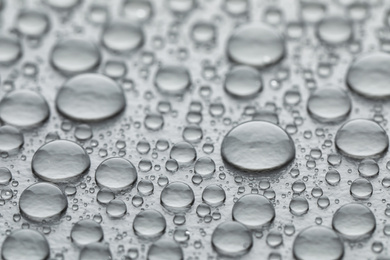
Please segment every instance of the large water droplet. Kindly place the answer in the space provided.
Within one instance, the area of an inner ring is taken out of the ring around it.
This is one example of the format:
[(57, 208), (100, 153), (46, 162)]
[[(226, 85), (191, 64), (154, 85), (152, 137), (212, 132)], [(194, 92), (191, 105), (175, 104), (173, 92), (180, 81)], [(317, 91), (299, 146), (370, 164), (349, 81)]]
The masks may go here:
[(22, 128), (29, 128), (38, 126), (48, 119), (50, 114), (49, 107), (44, 97), (37, 93), (33, 91), (25, 90), (16, 90), (4, 96), (0, 103), (0, 119), (3, 123)]
[(68, 204), (67, 199), (65, 195), (60, 188), (55, 185), (48, 183), (41, 182), (32, 185), (25, 189), (22, 193), (19, 200), (19, 207), (22, 214), (27, 218), (31, 220), (39, 222), (46, 221), (50, 221), (59, 219), (62, 214), (66, 211)]
[(107, 25), (104, 30), (101, 39), (102, 43), (105, 47), (111, 51), (120, 53), (127, 52), (132, 52), (136, 50), (142, 46), (144, 42), (144, 35), (142, 29), (137, 25), (131, 23), (125, 22), (114, 22)]
[(160, 92), (164, 94), (171, 95), (180, 95), (185, 93), (190, 86), (191, 82), (190, 75), (188, 71), (185, 67), (173, 66), (164, 66), (160, 68), (156, 73), (154, 81), (155, 85)]
[(84, 220), (78, 221), (72, 228), (70, 235), (72, 241), (78, 245), (81, 246), (85, 246), (85, 245), (93, 243), (102, 241), (104, 236), (102, 228), (98, 223), (92, 220), (86, 219)]
[(239, 98), (250, 98), (255, 97), (259, 93), (260, 93), (263, 87), (262, 85), (262, 81), (260, 73), (256, 69), (246, 66), (238, 66), (232, 68), (227, 74), (226, 76), (224, 88), (226, 92), (234, 97)]
[(240, 169), (248, 171), (255, 171), (258, 173), (262, 171), (270, 170), (279, 168), (287, 164), (295, 158), (295, 150), (294, 143), (288, 134), (281, 128), (271, 123), (263, 121), (252, 121), (239, 125), (231, 130), (225, 137), (222, 143), (221, 150), (223, 159), (230, 164)]
[(333, 217), (332, 224), (333, 228), (345, 238), (351, 240), (360, 240), (369, 237), (374, 231), (376, 227), (376, 222), (374, 214), (372, 213), (370, 209), (363, 205), (354, 203), (350, 203), (343, 206), (338, 209), (335, 213)]
[(126, 103), (123, 91), (117, 83), (111, 79), (105, 76), (97, 74), (83, 74), (74, 77), (65, 82), (57, 94), (56, 102), (57, 110), (65, 116), (75, 120), (86, 121), (98, 121), (107, 119), (116, 115), (122, 111), (125, 107)]
[(101, 55), (99, 50), (97, 46), (91, 42), (86, 40), (72, 39), (66, 39), (55, 44), (53, 48), (50, 56), (50, 60), (53, 67), (58, 70), (62, 73), (66, 75), (71, 75), (88, 72), (95, 70), (99, 66), (101, 59)]
[(90, 165), (90, 160), (88, 155), (82, 147), (73, 142), (65, 140), (57, 140), (48, 143), (39, 148), (34, 155), (32, 159), (32, 169), (35, 175), (46, 181), (53, 182), (67, 182), (76, 179), (89, 169)]
[(240, 222), (246, 226), (251, 229), (261, 229), (262, 227), (269, 226), (275, 217), (275, 210), (271, 202), (265, 197), (261, 195), (255, 194), (249, 194), (241, 197), (234, 205), (232, 210), (232, 214), (233, 220)]
[(193, 204), (195, 199), (193, 190), (186, 184), (182, 182), (172, 182), (165, 187), (162, 191), (160, 196), (160, 200), (163, 207), (170, 211), (176, 212), (185, 211), (189, 209)]
[(165, 232), (166, 226), (166, 221), (163, 215), (159, 212), (155, 210), (147, 209), (137, 214), (133, 222), (133, 227), (135, 234), (143, 238), (152, 238), (160, 236)]
[(229, 58), (233, 61), (242, 64), (262, 68), (279, 62), (285, 56), (285, 50), (284, 41), (280, 34), (273, 28), (264, 24), (247, 24), (241, 26), (236, 29), (228, 40), (227, 51)]
[(322, 260), (338, 260), (343, 258), (344, 252), (344, 246), (342, 241), (338, 235), (331, 229), (321, 226), (314, 226), (303, 229), (297, 236), (294, 241), (293, 247), (293, 251), (294, 257), (298, 260), (311, 260), (315, 259)]
[(337, 132), (335, 139), (335, 143), (337, 148), (343, 153), (348, 156), (358, 158), (362, 158), (373, 157), (378, 156), (387, 150), (389, 143), (388, 137), (384, 129), (379, 125), (373, 121), (364, 119), (358, 119), (349, 121), (342, 126), (340, 128)]

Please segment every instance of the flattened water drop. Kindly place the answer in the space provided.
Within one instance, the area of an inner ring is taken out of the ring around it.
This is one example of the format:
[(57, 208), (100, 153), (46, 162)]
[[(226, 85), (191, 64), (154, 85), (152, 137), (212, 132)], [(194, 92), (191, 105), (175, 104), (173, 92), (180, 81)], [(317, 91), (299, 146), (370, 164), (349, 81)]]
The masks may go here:
[(360, 56), (355, 60), (353, 61), (348, 70), (346, 78), (346, 82), (350, 89), (363, 96), (369, 98), (386, 98), (390, 97), (390, 75), (387, 69), (390, 65), (390, 54), (385, 53), (381, 52), (373, 52), (375, 53), (364, 54)]
[(265, 197), (261, 195), (255, 194), (249, 194), (243, 196), (239, 199), (235, 203), (232, 210), (232, 214), (233, 220), (237, 221), (243, 224), (247, 227), (251, 229), (260, 229), (267, 226), (271, 224), (275, 217), (275, 210), (271, 202)]
[(133, 227), (135, 234), (143, 238), (152, 238), (160, 236), (165, 233), (166, 225), (166, 221), (163, 215), (159, 212), (155, 210), (147, 209), (137, 214), (133, 222)]
[(11, 37), (4, 36), (0, 36), (0, 65), (10, 65), (20, 59), (22, 55), (22, 47), (20, 41), (15, 38)]
[(276, 169), (282, 167), (292, 161), (295, 157), (295, 150), (294, 143), (288, 134), (281, 128), (271, 123), (263, 121), (253, 121), (244, 123), (232, 129), (224, 138), (221, 148), (221, 153), (224, 160), (228, 163), (242, 170), (257, 172), (257, 175), (263, 171)]
[(114, 22), (107, 25), (103, 31), (101, 39), (102, 43), (108, 50), (119, 53), (132, 52), (136, 50), (142, 46), (144, 42), (144, 34), (141, 28), (137, 25), (127, 22), (123, 22), (117, 21), (119, 22)]
[(196, 159), (197, 155), (196, 151), (192, 145), (186, 142), (179, 142), (175, 144), (174, 144), (170, 152), (170, 157), (175, 160), (179, 163), (186, 164), (193, 162)]
[(326, 227), (320, 226), (313, 226), (303, 229), (297, 236), (294, 241), (293, 247), (293, 251), (294, 257), (298, 260), (311, 260), (315, 259), (322, 260), (338, 260), (343, 258), (344, 252), (344, 246), (342, 241), (338, 235), (333, 230)]
[(191, 81), (190, 75), (188, 70), (184, 67), (175, 66), (169, 65), (171, 66), (164, 66), (158, 69), (155, 76), (154, 83), (156, 87), (161, 93), (169, 95), (181, 95), (185, 93), (188, 89), (190, 87)]
[(346, 92), (338, 88), (332, 87), (328, 88), (322, 88), (317, 90), (311, 94), (307, 102), (307, 109), (310, 115), (315, 119), (321, 122), (325, 123), (338, 122), (344, 120), (349, 114), (351, 110), (352, 106), (350, 98)]
[(353, 31), (352, 30), (352, 26), (351, 22), (347, 20), (342, 17), (327, 17), (317, 24), (317, 34), (318, 38), (328, 44), (335, 45), (341, 44), (346, 42), (351, 39)]
[(188, 210), (193, 204), (195, 199), (194, 193), (192, 189), (186, 184), (182, 182), (172, 182), (165, 187), (162, 191), (160, 197), (161, 205), (168, 210), (174, 212), (179, 212)]
[(374, 215), (370, 209), (362, 204), (351, 203), (345, 205), (341, 207), (334, 213), (332, 223), (333, 228), (342, 236), (347, 239), (355, 241), (363, 239), (369, 237), (374, 231), (376, 227), (376, 220)]
[(284, 41), (280, 34), (273, 28), (265, 24), (257, 23), (241, 25), (235, 30), (229, 39), (227, 44), (227, 54), (231, 60), (237, 63), (261, 68), (269, 66), (279, 62), (285, 56), (285, 50)]
[(67, 182), (75, 179), (79, 177), (89, 169), (90, 165), (90, 158), (84, 149), (79, 145), (73, 142), (65, 140), (57, 140), (48, 143), (40, 147), (33, 156), (31, 167), (34, 174), (43, 180), (56, 183), (61, 182)]
[(57, 94), (56, 102), (56, 106), (60, 113), (71, 119), (81, 121), (101, 121), (112, 117), (120, 113), (125, 108), (126, 102), (123, 91), (117, 83), (108, 77), (98, 74), (81, 74), (66, 81)]
[(335, 138), (335, 143), (337, 148), (343, 153), (348, 156), (356, 158), (362, 158), (375, 157), (380, 155), (388, 149), (389, 142), (388, 137), (384, 129), (379, 125), (373, 121), (364, 119), (357, 119), (346, 122), (338, 131)]
[(2, 259), (7, 260), (47, 260), (50, 255), (50, 248), (48, 242), (44, 236), (39, 232), (34, 230), (28, 229), (21, 229), (14, 231), (9, 235), (5, 239), (2, 245), (1, 254)]
[(80, 252), (79, 259), (80, 260), (108, 260), (112, 259), (112, 254), (110, 250), (109, 245), (102, 243), (92, 243), (83, 247)]
[(49, 30), (50, 24), (48, 16), (44, 13), (36, 10), (30, 9), (26, 9), (21, 11), (18, 15), (16, 24), (16, 28), (18, 32), (26, 36), (34, 38), (38, 38), (45, 34)]
[(226, 76), (224, 88), (227, 93), (234, 97), (239, 98), (252, 98), (262, 91), (263, 86), (261, 76), (259, 72), (255, 69), (248, 66), (236, 66), (229, 71)]
[(215, 229), (212, 235), (211, 241), (214, 248), (218, 254), (225, 256), (236, 257), (244, 255), (248, 253), (252, 246), (253, 242), (252, 235), (250, 231), (242, 224), (238, 222), (230, 221), (226, 221), (226, 222), (219, 224)]
[(104, 161), (100, 164), (96, 170), (95, 176), (96, 182), (99, 186), (103, 187), (108, 188), (114, 191), (119, 191), (128, 189), (132, 187), (135, 183), (137, 179), (137, 171), (133, 164), (129, 161), (125, 159), (121, 158), (109, 158)]
[(24, 139), (23, 135), (18, 129), (11, 126), (1, 126), (0, 129), (0, 152), (5, 152), (9, 154), (18, 152), (21, 147), (22, 147), (24, 143)]
[(85, 245), (93, 243), (102, 241), (104, 236), (102, 227), (96, 222), (92, 220), (86, 219), (85, 220), (81, 220), (76, 223), (72, 228), (70, 235), (72, 242), (73, 242), (80, 246), (85, 246)]
[(22, 128), (30, 128), (35, 127), (40, 125), (47, 120), (50, 114), (49, 107), (44, 97), (37, 93), (33, 91), (27, 90), (17, 90), (11, 92), (5, 96), (3, 98), (0, 102), (0, 119), (3, 123)]
[(150, 245), (149, 249), (147, 253), (147, 260), (183, 260), (184, 256), (183, 251), (180, 245), (173, 240), (165, 238), (159, 240), (151, 245)]
[(66, 211), (68, 204), (67, 199), (65, 195), (58, 186), (49, 183), (41, 182), (32, 185), (25, 189), (22, 193), (19, 200), (19, 205), (20, 211), (24, 217), (37, 222), (48, 221), (56, 220), (60, 218), (62, 214)]

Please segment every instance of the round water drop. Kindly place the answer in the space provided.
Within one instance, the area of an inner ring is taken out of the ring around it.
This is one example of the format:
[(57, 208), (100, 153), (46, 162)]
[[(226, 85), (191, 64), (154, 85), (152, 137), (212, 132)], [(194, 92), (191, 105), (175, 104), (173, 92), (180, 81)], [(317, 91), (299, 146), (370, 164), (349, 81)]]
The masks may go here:
[(80, 260), (108, 260), (112, 259), (112, 255), (110, 250), (109, 245), (101, 243), (92, 243), (83, 247), (80, 252), (79, 259)]
[(317, 26), (317, 35), (320, 40), (328, 44), (333, 45), (338, 45), (344, 43), (348, 41), (352, 38), (353, 31), (352, 30), (352, 26), (351, 22), (341, 17), (328, 17), (319, 22)]
[(369, 237), (374, 231), (376, 227), (376, 221), (374, 215), (369, 208), (361, 204), (351, 203), (343, 206), (338, 209), (333, 216), (332, 224), (333, 228), (341, 235), (345, 238), (351, 240), (360, 240)]
[(136, 183), (137, 179), (137, 171), (133, 164), (129, 161), (125, 159), (121, 158), (109, 158), (104, 161), (100, 164), (96, 170), (95, 176), (96, 182), (99, 186), (103, 187), (108, 188), (114, 191), (119, 191), (128, 189), (132, 187)]
[(204, 202), (209, 205), (215, 207), (222, 205), (225, 201), (226, 197), (226, 194), (223, 188), (218, 185), (214, 184), (210, 184), (212, 185), (208, 185), (203, 191), (202, 196), (203, 203)]
[(347, 122), (338, 130), (335, 139), (335, 143), (337, 148), (343, 153), (348, 156), (356, 158), (363, 158), (374, 157), (378, 156), (384, 152), (388, 149), (389, 142), (388, 137), (384, 129), (380, 125), (373, 121), (364, 119), (356, 119)]
[(149, 180), (142, 180), (138, 183), (137, 187), (138, 193), (144, 196), (148, 196), (152, 194), (153, 194), (154, 188), (153, 182)]
[(285, 50), (284, 41), (280, 34), (272, 27), (264, 24), (255, 23), (253, 24), (248, 24), (238, 27), (229, 38), (227, 48), (227, 54), (231, 60), (237, 63), (261, 68), (269, 66), (279, 62), (285, 56)]
[(101, 188), (98, 193), (96, 198), (98, 203), (105, 205), (109, 203), (111, 200), (115, 199), (115, 193), (110, 190), (111, 189), (105, 188)]
[(8, 185), (11, 180), (12, 180), (12, 174), (10, 170), (8, 168), (4, 167), (0, 167), (0, 185)]
[(367, 180), (363, 178), (359, 178), (355, 180), (354, 180), (351, 185), (350, 190), (351, 195), (356, 199), (366, 199), (370, 198), (373, 192), (373, 188), (371, 183)]
[(146, 129), (153, 131), (157, 131), (162, 129), (164, 124), (164, 119), (162, 115), (160, 114), (156, 114), (152, 113), (154, 114), (147, 114), (144, 120), (144, 124)]
[(186, 142), (179, 142), (175, 144), (174, 144), (170, 152), (170, 157), (175, 160), (179, 163), (186, 164), (193, 162), (196, 158), (197, 154), (196, 151), (192, 145)]
[(365, 97), (370, 98), (386, 98), (390, 97), (390, 76), (387, 69), (390, 65), (390, 54), (379, 52), (375, 52), (373, 53), (365, 54), (360, 56), (355, 60), (353, 61), (348, 70), (346, 78), (346, 82), (350, 89), (359, 94)]
[(11, 92), (5, 96), (3, 98), (0, 102), (0, 119), (3, 123), (22, 128), (30, 128), (35, 127), (40, 125), (47, 120), (50, 114), (49, 107), (44, 97), (37, 93), (33, 91), (27, 90), (17, 90)]
[(325, 179), (327, 183), (333, 186), (337, 185), (340, 181), (341, 177), (340, 178), (340, 173), (336, 170), (331, 170), (327, 172), (325, 176)]
[(103, 45), (109, 50), (115, 52), (121, 53), (126, 52), (132, 52), (136, 50), (142, 46), (144, 42), (144, 34), (141, 28), (137, 25), (127, 22), (114, 22), (107, 25), (104, 29), (101, 40)]
[(102, 241), (104, 236), (102, 228), (98, 223), (92, 220), (86, 219), (85, 220), (81, 220), (76, 223), (72, 228), (70, 235), (72, 241), (78, 245), (81, 246), (85, 246), (85, 245), (93, 243)]
[(50, 56), (50, 60), (53, 67), (58, 70), (62, 73), (66, 75), (71, 75), (88, 72), (95, 70), (99, 66), (101, 59), (101, 55), (99, 50), (97, 46), (91, 42), (86, 40), (72, 39), (66, 39), (55, 44), (53, 48)]
[(233, 16), (241, 16), (247, 14), (249, 7), (249, 1), (247, 0), (224, 0), (223, 7), (226, 12)]
[(110, 218), (120, 218), (124, 216), (127, 212), (127, 207), (124, 201), (123, 201), (119, 199), (112, 199), (107, 205), (106, 212)]
[(50, 248), (47, 240), (42, 234), (37, 231), (29, 229), (21, 229), (13, 232), (6, 237), (1, 247), (1, 255), (2, 259), (7, 260), (47, 260), (50, 255)]
[(261, 92), (263, 87), (262, 80), (260, 73), (255, 69), (248, 66), (236, 66), (229, 71), (226, 76), (224, 88), (227, 93), (234, 97), (239, 98), (254, 98), (257, 94)]
[(9, 154), (12, 153), (18, 152), (21, 147), (22, 147), (24, 143), (24, 139), (23, 135), (18, 129), (11, 126), (1, 126), (0, 129), (0, 152), (5, 152)]
[(216, 169), (216, 167), (215, 163), (211, 158), (207, 157), (200, 157), (196, 162), (194, 166), (194, 170), (196, 174), (198, 174), (202, 176), (202, 178), (211, 178), (214, 173)]
[(261, 195), (255, 194), (243, 195), (240, 199), (238, 199), (235, 203), (232, 210), (232, 214), (233, 220), (237, 221), (243, 224), (247, 227), (251, 229), (260, 229), (271, 224), (275, 217), (275, 210), (271, 202), (265, 197)]
[(186, 126), (183, 131), (183, 139), (188, 142), (193, 143), (197, 143), (201, 141), (203, 137), (203, 132), (201, 127), (197, 125), (188, 125), (190, 126)]
[(184, 15), (190, 12), (196, 5), (196, 4), (195, 0), (168, 0), (167, 3), (168, 6), (171, 11), (175, 14), (180, 15)]
[(152, 17), (153, 13), (153, 7), (150, 1), (146, 0), (125, 0), (123, 6), (123, 10), (122, 8), (123, 13), (126, 17), (126, 18), (139, 22), (143, 22), (147, 21)]
[(221, 148), (221, 153), (224, 160), (230, 164), (242, 170), (260, 172), (279, 168), (291, 162), (295, 157), (295, 150), (294, 143), (288, 134), (281, 128), (271, 123), (263, 121), (250, 121), (237, 126), (230, 131), (224, 138)]
[(75, 138), (76, 138), (81, 141), (85, 141), (91, 138), (92, 138), (93, 135), (91, 126), (90, 126), (87, 124), (81, 124), (76, 126), (74, 134)]
[(290, 212), (294, 215), (299, 216), (306, 214), (309, 210), (309, 204), (306, 198), (299, 196), (292, 198), (289, 205)]
[(193, 190), (186, 184), (182, 182), (172, 182), (166, 186), (162, 191), (160, 197), (160, 201), (162, 206), (168, 210), (174, 212), (186, 211), (193, 205), (195, 198)]
[(297, 236), (294, 241), (293, 248), (293, 253), (294, 257), (298, 260), (310, 260), (314, 259), (321, 260), (338, 260), (343, 258), (344, 252), (344, 247), (343, 242), (334, 230), (321, 226), (314, 226), (303, 229)]
[(56, 106), (60, 113), (71, 119), (82, 121), (101, 121), (112, 117), (120, 113), (125, 108), (126, 102), (123, 91), (117, 83), (111, 79), (105, 76), (97, 74), (81, 74), (66, 81), (57, 94), (56, 102)]
[(185, 67), (179, 66), (175, 66), (169, 65), (171, 66), (164, 66), (160, 67), (156, 73), (154, 80), (154, 83), (157, 89), (162, 93), (168, 95), (181, 95), (185, 93), (189, 88), (191, 84), (191, 80), (189, 72)]
[(370, 159), (365, 159), (361, 161), (358, 167), (359, 174), (363, 177), (367, 178), (376, 177), (379, 173), (379, 167), (377, 163), (374, 160)]
[(332, 87), (328, 88), (322, 88), (317, 90), (311, 94), (307, 102), (307, 109), (310, 115), (315, 119), (321, 122), (325, 123), (338, 122), (344, 120), (348, 116), (351, 111), (352, 104), (348, 94), (344, 91), (338, 88)]
[(75, 7), (79, 4), (81, 0), (45, 0), (43, 1), (51, 7), (60, 11), (69, 11), (69, 10), (74, 8)]
[(204, 22), (198, 22), (192, 27), (191, 34), (192, 39), (198, 44), (209, 44), (214, 43), (216, 36), (216, 29), (214, 25), (210, 23)]
[(173, 240), (164, 238), (165, 239), (160, 239), (156, 242), (151, 245), (147, 253), (147, 260), (183, 260), (184, 256), (183, 251), (180, 245)]
[(16, 24), (16, 28), (18, 32), (26, 36), (33, 38), (38, 38), (48, 32), (50, 25), (49, 19), (47, 15), (45, 13), (35, 10), (29, 9), (25, 9), (27, 10), (23, 10), (18, 14)]
[(212, 235), (211, 241), (214, 248), (218, 254), (231, 257), (236, 257), (244, 255), (248, 253), (253, 245), (253, 241), (251, 232), (242, 224), (238, 222), (231, 221), (227, 221), (218, 225), (215, 229)]
[(56, 140), (43, 145), (37, 150), (32, 159), (32, 170), (36, 176), (46, 181), (53, 182), (67, 182), (75, 179), (79, 177), (89, 169), (90, 165), (90, 158), (84, 149), (79, 145), (73, 142), (65, 140)]
[(41, 182), (32, 185), (25, 189), (22, 193), (19, 200), (19, 205), (20, 211), (24, 217), (37, 222), (48, 221), (56, 220), (60, 218), (62, 214), (66, 211), (68, 204), (67, 199), (65, 195), (58, 186), (49, 183)]
[(22, 55), (22, 49), (20, 41), (15, 38), (4, 36), (0, 36), (0, 65), (9, 65), (17, 61)]
[(166, 221), (163, 215), (159, 212), (155, 210), (149, 209), (147, 209), (137, 214), (133, 222), (133, 228), (136, 235), (141, 237), (144, 238), (153, 238), (158, 237), (164, 234), (166, 227)]

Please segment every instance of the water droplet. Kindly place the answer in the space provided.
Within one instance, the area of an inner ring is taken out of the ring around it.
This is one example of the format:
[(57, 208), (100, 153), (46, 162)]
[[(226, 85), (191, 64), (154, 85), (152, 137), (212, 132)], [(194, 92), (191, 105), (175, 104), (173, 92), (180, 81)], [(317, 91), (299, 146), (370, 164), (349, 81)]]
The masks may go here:
[(151, 245), (147, 253), (147, 259), (150, 260), (183, 260), (184, 258), (183, 252), (181, 246), (177, 243), (174, 241), (170, 239), (165, 238), (159, 240)]
[(388, 137), (384, 129), (379, 125), (373, 121), (364, 119), (356, 119), (347, 122), (338, 130), (335, 139), (336, 147), (343, 153), (348, 156), (356, 158), (361, 158), (374, 157), (378, 156), (388, 149), (389, 142)]
[(106, 211), (108, 215), (112, 218), (120, 218), (124, 216), (127, 212), (127, 208), (126, 203), (119, 199), (112, 199), (107, 205)]
[(155, 210), (151, 210), (150, 209), (142, 211), (141, 212), (137, 214), (133, 222), (133, 228), (136, 235), (141, 237), (144, 238), (153, 238), (158, 237), (164, 234), (166, 227), (166, 221), (163, 215), (159, 212)]
[(5, 152), (9, 154), (13, 153), (17, 153), (24, 143), (24, 138), (22, 133), (17, 129), (11, 126), (1, 126), (0, 129), (0, 152)]
[(367, 180), (363, 178), (359, 178), (355, 180), (354, 180), (351, 185), (350, 190), (351, 195), (356, 199), (366, 199), (370, 198), (373, 192), (373, 188), (371, 183)]
[(210, 184), (212, 185), (208, 185), (203, 191), (202, 196), (203, 203), (204, 202), (209, 205), (215, 207), (222, 205), (225, 202), (226, 196), (225, 192), (223, 188), (215, 184)]
[(346, 78), (346, 82), (350, 89), (363, 96), (369, 98), (385, 98), (390, 97), (390, 76), (386, 68), (390, 66), (390, 55), (385, 53), (377, 52), (365, 54), (359, 57), (353, 61), (348, 70)]
[(327, 17), (318, 23), (317, 28), (317, 35), (320, 40), (328, 44), (335, 45), (341, 44), (346, 42), (351, 39), (353, 34), (351, 22), (341, 17)]
[(41, 182), (32, 185), (25, 189), (22, 193), (19, 200), (19, 205), (20, 211), (24, 217), (37, 222), (48, 221), (56, 220), (60, 218), (62, 214), (66, 211), (68, 204), (67, 199), (65, 195), (59, 187), (50, 183)]
[(195, 199), (193, 190), (186, 184), (182, 182), (172, 182), (165, 187), (162, 191), (160, 196), (160, 200), (163, 207), (170, 211), (176, 212), (185, 211), (189, 209), (193, 204)]
[(88, 170), (90, 166), (90, 158), (84, 149), (76, 143), (65, 140), (56, 140), (43, 145), (37, 150), (32, 159), (32, 170), (34, 174), (45, 181), (54, 182), (67, 182), (71, 180), (75, 180)]
[(175, 144), (174, 144), (170, 152), (170, 157), (175, 160), (179, 163), (183, 164), (187, 164), (192, 162), (195, 161), (197, 155), (196, 151), (192, 145), (186, 142), (179, 142)]
[(59, 42), (55, 44), (53, 48), (50, 56), (50, 60), (53, 67), (58, 70), (65, 75), (73, 75), (81, 73), (89, 72), (95, 70), (99, 66), (101, 59), (101, 55), (99, 50), (97, 46), (91, 42), (86, 40), (72, 39), (68, 39)]
[(21, 229), (13, 232), (6, 237), (2, 245), (1, 255), (4, 260), (45, 260), (49, 258), (50, 254), (50, 248), (47, 240), (42, 234), (37, 231), (28, 229)]
[(80, 252), (79, 259), (80, 260), (105, 260), (112, 259), (112, 255), (110, 249), (109, 250), (109, 245), (101, 243), (92, 243), (83, 247)]
[(234, 205), (232, 210), (232, 214), (233, 220), (240, 222), (246, 226), (251, 229), (260, 229), (267, 226), (271, 224), (275, 217), (275, 210), (271, 202), (265, 197), (261, 195), (255, 194), (249, 194), (241, 197)]
[(213, 246), (218, 254), (231, 257), (236, 257), (241, 256), (247, 254), (250, 250), (253, 244), (252, 234), (244, 225), (237, 222), (232, 221), (228, 221), (218, 225), (215, 229), (212, 235), (211, 241)]
[(187, 91), (191, 84), (191, 80), (189, 72), (185, 67), (173, 66), (163, 66), (158, 69), (155, 76), (154, 83), (156, 87), (161, 93), (169, 95), (182, 95)]
[(60, 113), (69, 118), (81, 121), (99, 121), (107, 119), (120, 113), (125, 107), (126, 103), (123, 91), (119, 85), (116, 82), (105, 76), (97, 74), (83, 74), (74, 77), (65, 82), (57, 94), (56, 105)]
[(262, 91), (263, 86), (261, 76), (259, 72), (255, 69), (247, 66), (236, 66), (229, 71), (226, 76), (224, 88), (226, 92), (234, 97), (239, 98), (252, 98)]
[(30, 9), (21, 10), (17, 17), (16, 28), (18, 32), (26, 36), (34, 38), (38, 38), (48, 32), (50, 25), (49, 19), (47, 15), (45, 13), (35, 10)]
[(269, 66), (279, 62), (284, 57), (285, 53), (284, 41), (280, 34), (273, 28), (264, 24), (246, 24), (237, 28), (229, 39), (227, 44), (227, 52), (230, 59), (237, 63), (261, 68)]
[(371, 236), (374, 231), (376, 227), (376, 222), (374, 214), (372, 213), (370, 209), (363, 205), (354, 203), (349, 203), (339, 208), (335, 213), (333, 217), (332, 224), (333, 228), (341, 235), (345, 238), (351, 240), (360, 240), (367, 237)]
[(307, 104), (307, 109), (311, 116), (317, 120), (324, 123), (335, 122), (343, 121), (348, 116), (350, 112), (352, 107), (350, 98), (346, 92), (338, 88), (330, 87), (326, 88), (319, 89), (312, 93), (309, 98)]
[(107, 25), (104, 29), (101, 40), (103, 45), (109, 50), (115, 52), (121, 53), (126, 52), (132, 52), (136, 50), (142, 46), (144, 42), (144, 34), (141, 28), (134, 24), (127, 22), (114, 22)]
[(252, 121), (239, 125), (231, 130), (225, 137), (223, 141), (221, 151), (223, 159), (234, 166), (244, 170), (260, 172), (279, 168), (287, 164), (295, 158), (295, 150), (294, 143), (287, 133), (279, 127), (271, 123), (263, 121)]
[(17, 61), (17, 60), (21, 58), (23, 52), (22, 49), (20, 41), (15, 38), (4, 36), (0, 36), (0, 64), (3, 65), (9, 65)]
[(97, 222), (91, 220), (85, 219), (87, 220), (82, 220), (77, 222), (72, 228), (70, 235), (72, 242), (73, 242), (80, 246), (85, 246), (85, 245), (93, 243), (102, 241), (104, 236), (102, 228)]
[(125, 159), (121, 158), (109, 158), (104, 161), (100, 164), (96, 170), (95, 176), (96, 182), (99, 186), (103, 187), (108, 188), (114, 191), (119, 191), (128, 189), (132, 187), (136, 183), (137, 179), (137, 171), (133, 164), (129, 161)]
[(314, 259), (323, 260), (338, 260), (343, 258), (344, 252), (344, 246), (342, 241), (338, 235), (333, 230), (326, 227), (320, 226), (313, 226), (303, 229), (297, 236), (294, 241), (293, 247), (293, 251), (294, 257), (298, 260), (310, 260)]
[(0, 119), (3, 123), (22, 128), (30, 128), (35, 127), (40, 125), (47, 120), (50, 114), (49, 107), (44, 97), (37, 93), (32, 91), (26, 90), (17, 90), (11, 92), (4, 96), (0, 103)]

